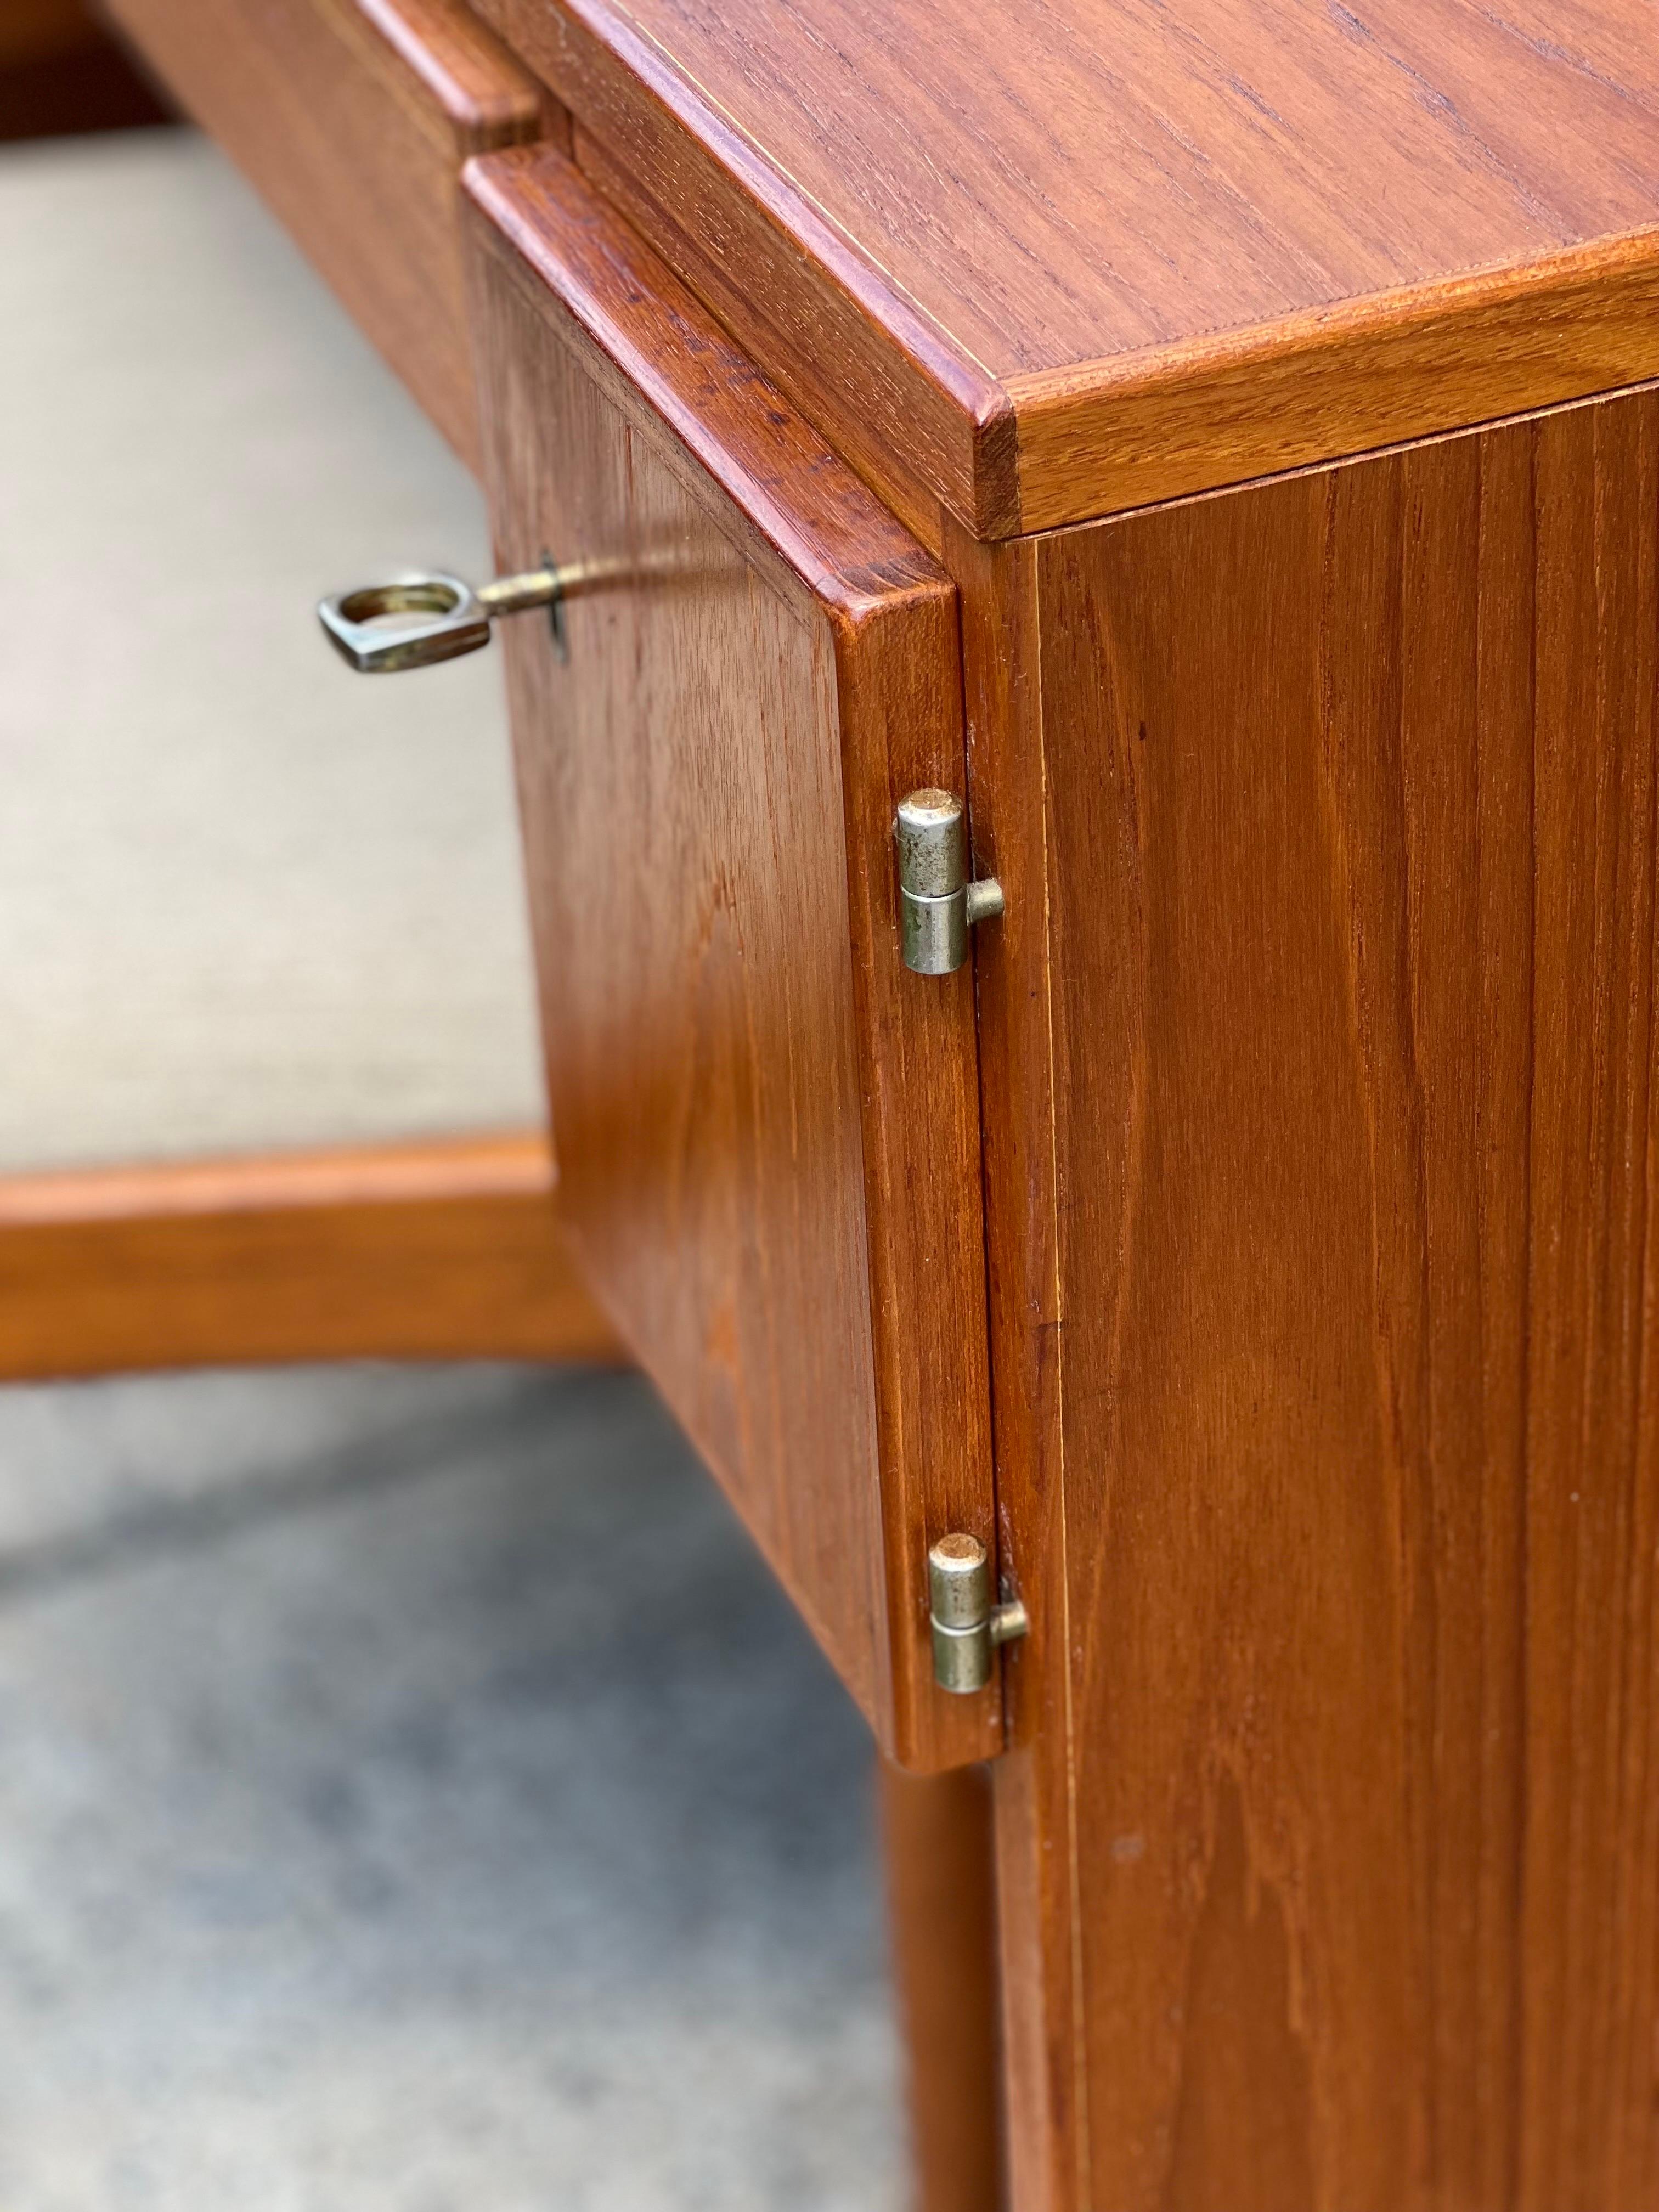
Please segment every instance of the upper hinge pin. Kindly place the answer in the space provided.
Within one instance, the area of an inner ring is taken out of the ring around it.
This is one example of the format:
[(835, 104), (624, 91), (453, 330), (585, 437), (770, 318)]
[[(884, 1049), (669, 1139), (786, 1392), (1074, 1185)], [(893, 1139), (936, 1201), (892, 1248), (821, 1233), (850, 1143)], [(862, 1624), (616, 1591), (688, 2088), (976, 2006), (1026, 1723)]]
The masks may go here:
[(913, 791), (899, 805), (893, 827), (898, 852), (902, 958), (907, 968), (922, 975), (949, 975), (963, 966), (967, 959), (969, 928), (1004, 913), (1002, 886), (994, 878), (969, 882), (964, 807), (960, 797), (941, 789)]

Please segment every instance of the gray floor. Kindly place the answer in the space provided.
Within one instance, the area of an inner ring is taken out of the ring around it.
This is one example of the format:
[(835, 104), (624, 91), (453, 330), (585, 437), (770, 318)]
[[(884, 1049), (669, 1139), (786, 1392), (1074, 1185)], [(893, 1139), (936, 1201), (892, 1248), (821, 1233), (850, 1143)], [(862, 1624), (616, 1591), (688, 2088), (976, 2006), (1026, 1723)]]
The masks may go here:
[(890, 2212), (902, 2200), (901, 2128), (870, 1833), (870, 1754), (862, 1726), (643, 1386), (632, 1378), (474, 1368), (302, 1370), (0, 1391), (0, 2197), (7, 2212)]

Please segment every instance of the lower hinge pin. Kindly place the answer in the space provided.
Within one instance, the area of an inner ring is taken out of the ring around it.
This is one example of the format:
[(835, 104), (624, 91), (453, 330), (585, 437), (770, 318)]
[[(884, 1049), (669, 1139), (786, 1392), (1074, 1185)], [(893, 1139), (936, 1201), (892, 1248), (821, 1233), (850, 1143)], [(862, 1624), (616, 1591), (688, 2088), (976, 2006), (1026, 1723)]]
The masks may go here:
[(1026, 1635), (1030, 1624), (1024, 1605), (1017, 1600), (993, 1605), (991, 1570), (986, 1547), (972, 1534), (956, 1531), (939, 1539), (930, 1549), (928, 1559), (933, 1677), (941, 1688), (954, 1694), (971, 1694), (988, 1687), (993, 1679), (993, 1650)]

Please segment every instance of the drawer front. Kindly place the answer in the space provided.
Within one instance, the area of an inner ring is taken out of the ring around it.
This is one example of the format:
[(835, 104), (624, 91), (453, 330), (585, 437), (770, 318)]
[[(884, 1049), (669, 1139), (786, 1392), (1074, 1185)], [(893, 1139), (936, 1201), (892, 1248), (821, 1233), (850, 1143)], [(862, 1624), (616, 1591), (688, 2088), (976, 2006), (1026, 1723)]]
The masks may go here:
[(477, 421), (459, 228), (458, 173), (469, 155), (535, 138), (541, 128), (544, 95), (492, 34), (453, 0), (109, 0), (113, 16), (187, 110), (222, 143), (468, 465), (477, 467)]
[(985, 1757), (1001, 1742), (998, 1692), (951, 1698), (932, 1681), (925, 1550), (951, 1528), (993, 1540), (972, 974), (920, 977), (901, 963), (890, 820), (906, 790), (965, 780), (956, 601), (951, 582), (763, 383), (559, 154), (540, 149), (476, 162), (467, 172), (486, 470), (501, 563), (594, 562), (596, 584), (564, 605), (564, 654), (545, 616), (517, 617), (505, 637), (563, 1212), (601, 1300), (705, 1455), (890, 1751), (919, 1768)]

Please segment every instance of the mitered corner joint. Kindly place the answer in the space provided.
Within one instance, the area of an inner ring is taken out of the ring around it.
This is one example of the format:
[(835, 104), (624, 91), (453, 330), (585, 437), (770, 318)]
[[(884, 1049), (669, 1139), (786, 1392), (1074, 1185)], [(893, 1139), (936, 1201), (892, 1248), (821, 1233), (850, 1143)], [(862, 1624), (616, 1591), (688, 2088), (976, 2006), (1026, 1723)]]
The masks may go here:
[(955, 972), (967, 962), (969, 929), (1004, 912), (1003, 889), (994, 878), (968, 880), (964, 805), (958, 795), (938, 788), (914, 791), (901, 802), (894, 822), (901, 896), (901, 934), (903, 964), (920, 975), (945, 975)]
[(953, 1531), (933, 1544), (928, 1557), (933, 1675), (939, 1687), (953, 1694), (971, 1695), (990, 1686), (995, 1649), (1025, 1636), (1030, 1624), (1024, 1606), (1018, 1599), (994, 1605), (990, 1564), (985, 1545), (969, 1534)]

